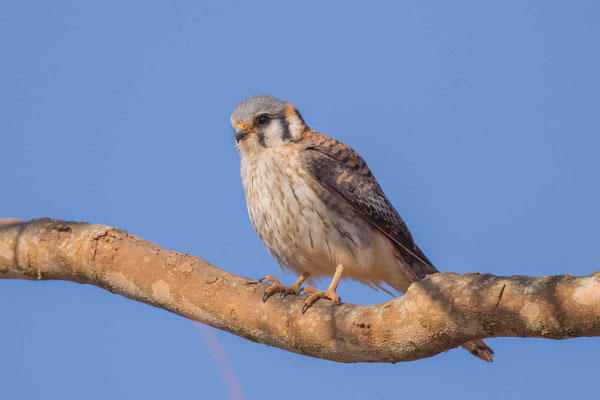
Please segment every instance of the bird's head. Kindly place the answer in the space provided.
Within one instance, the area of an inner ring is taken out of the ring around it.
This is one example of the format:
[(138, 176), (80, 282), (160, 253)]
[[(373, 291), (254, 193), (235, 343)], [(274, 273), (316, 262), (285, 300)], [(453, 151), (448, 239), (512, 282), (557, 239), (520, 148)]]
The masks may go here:
[(243, 151), (258, 150), (270, 147), (282, 146), (293, 141), (299, 140), (306, 126), (299, 112), (289, 103), (277, 99), (268, 95), (254, 95), (245, 99), (234, 108), (231, 117), (231, 122), (234, 129), (238, 150)]

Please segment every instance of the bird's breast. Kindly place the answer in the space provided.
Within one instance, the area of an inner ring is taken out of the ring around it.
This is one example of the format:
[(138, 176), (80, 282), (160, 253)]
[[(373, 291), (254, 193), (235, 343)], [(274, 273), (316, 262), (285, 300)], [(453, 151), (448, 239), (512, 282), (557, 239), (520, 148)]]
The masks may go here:
[(394, 268), (396, 262), (393, 247), (388, 239), (374, 229), (371, 225), (324, 188), (318, 186), (302, 167), (297, 150), (289, 145), (275, 148), (267, 148), (263, 152), (254, 154), (242, 154), (241, 174), (246, 196), (249, 217), (259, 237), (279, 263), (297, 273), (309, 273), (312, 277), (331, 276), (339, 263), (345, 266), (345, 276), (370, 284), (384, 280), (382, 269)]
[(259, 156), (242, 155), (241, 170), (242, 181), (245, 191), (249, 216), (258, 235), (279, 263), (299, 273), (305, 272), (307, 262), (323, 250), (321, 244), (326, 242), (325, 235), (331, 224), (327, 221), (325, 206), (310, 186), (308, 176), (299, 163), (297, 151), (291, 147), (282, 146), (274, 149), (266, 149)]

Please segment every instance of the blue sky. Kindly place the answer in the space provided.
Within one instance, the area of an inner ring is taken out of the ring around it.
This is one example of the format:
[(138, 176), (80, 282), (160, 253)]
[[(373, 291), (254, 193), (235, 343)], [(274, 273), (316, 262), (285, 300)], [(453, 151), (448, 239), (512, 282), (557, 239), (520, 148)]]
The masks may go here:
[[(237, 102), (253, 93), (267, 93), (294, 103), (312, 128), (347, 142), (362, 154), (430, 259), (442, 270), (461, 272), (477, 271), (503, 275), (590, 274), (600, 267), (599, 108), (600, 78), (600, 3), (592, 1), (448, 1), (353, 2), (131, 1), (7, 1), (0, 2), (0, 141), (1, 217), (47, 217), (114, 225), (169, 249), (197, 255), (224, 269), (251, 278), (273, 273), (290, 283), (295, 277), (282, 274), (255, 234), (248, 220), (229, 114)], [(501, 338), (488, 340), (496, 352), (496, 363), (486, 364), (459, 349), (413, 363), (347, 365), (304, 357), (250, 342), (224, 332), (200, 330), (188, 319), (87, 286), (66, 282), (0, 281), (0, 399), (164, 399), (229, 398), (216, 358), (215, 342), (224, 351), (245, 398), (327, 396), (392, 399), (410, 396), (479, 399), (580, 397), (596, 393), (600, 340), (583, 338), (565, 341)], [(389, 300), (388, 296), (345, 281), (338, 290), (344, 301), (365, 304)]]

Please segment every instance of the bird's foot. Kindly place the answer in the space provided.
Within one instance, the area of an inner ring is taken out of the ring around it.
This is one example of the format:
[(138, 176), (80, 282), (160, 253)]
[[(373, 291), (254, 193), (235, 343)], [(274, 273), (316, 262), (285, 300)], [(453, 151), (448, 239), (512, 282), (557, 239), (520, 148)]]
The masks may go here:
[(299, 294), (300, 288), (302, 282), (300, 280), (296, 281), (293, 285), (289, 286), (285, 286), (281, 284), (278, 280), (274, 278), (270, 275), (268, 275), (258, 281), (260, 282), (265, 281), (274, 283), (263, 292), (262, 300), (264, 302), (275, 293), (280, 293), (280, 297), (283, 298), (290, 294)]
[(322, 298), (330, 299), (333, 303), (340, 304), (341, 302), (341, 297), (336, 294), (334, 289), (330, 288), (325, 291), (321, 291), (314, 288), (310, 286), (304, 288), (304, 294), (311, 293), (311, 294), (306, 300), (302, 308), (302, 315), (317, 301)]

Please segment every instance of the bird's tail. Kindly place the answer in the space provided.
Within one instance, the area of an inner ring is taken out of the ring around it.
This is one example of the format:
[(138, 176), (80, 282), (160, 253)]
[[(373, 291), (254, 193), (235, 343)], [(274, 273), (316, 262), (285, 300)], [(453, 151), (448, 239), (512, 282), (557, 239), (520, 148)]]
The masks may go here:
[[(405, 280), (396, 282), (386, 282), (392, 287), (402, 293), (405, 293), (411, 282), (416, 282), (426, 277), (426, 276), (437, 272), (437, 269), (430, 264), (424, 264), (423, 262), (414, 260), (410, 265), (410, 267), (404, 270), (406, 278)], [(493, 360), (494, 351), (482, 340), (473, 340), (460, 345), (465, 349), (475, 356), (487, 362), (492, 362)]]
[(475, 341), (470, 341), (463, 344), (461, 346), (475, 356), (483, 360), (488, 362), (492, 362), (493, 360), (494, 351), (482, 340), (473, 340)]

